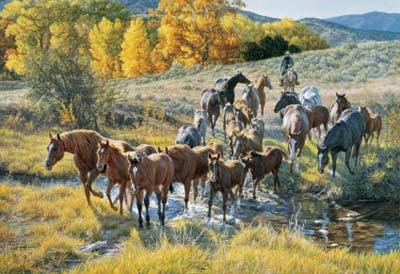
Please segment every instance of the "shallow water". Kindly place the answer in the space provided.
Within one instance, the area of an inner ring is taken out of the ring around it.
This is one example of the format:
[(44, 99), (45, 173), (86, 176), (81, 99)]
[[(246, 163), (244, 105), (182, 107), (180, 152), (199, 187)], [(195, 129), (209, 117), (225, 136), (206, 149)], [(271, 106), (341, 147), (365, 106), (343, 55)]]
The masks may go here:
[[(193, 203), (193, 193), (191, 193), (188, 211), (184, 211), (184, 193), (182, 185), (178, 183), (174, 184), (174, 193), (168, 196), (168, 208), (166, 212), (166, 225), (170, 221), (185, 218), (201, 221), (204, 225), (210, 228), (231, 233), (242, 223), (255, 223), (259, 221), (266, 222), (277, 230), (287, 228), (300, 233), (320, 244), (330, 248), (339, 247), (345, 247), (357, 252), (372, 251), (378, 253), (388, 253), (395, 250), (400, 250), (400, 205), (390, 205), (382, 203), (361, 203), (330, 207), (326, 201), (319, 200), (311, 195), (303, 194), (276, 194), (268, 190), (264, 186), (257, 193), (257, 200), (252, 199), (251, 185), (249, 181), (244, 187), (244, 198), (240, 202), (240, 207), (235, 203), (228, 201), (227, 218), (227, 224), (222, 223), (222, 202), (221, 195), (217, 195), (214, 201), (211, 220), (207, 218), (208, 204), (207, 188), (205, 197)], [(37, 182), (33, 184), (42, 187), (52, 187), (59, 184), (80, 187), (80, 183), (77, 178), (66, 183), (54, 180)], [(152, 195), (149, 212), (152, 222), (158, 222), (156, 195)], [(106, 189), (106, 177), (101, 177), (96, 182), (95, 189)], [(135, 205), (132, 214), (135, 219), (139, 216)], [(116, 186), (112, 192), (114, 197), (119, 193)]]

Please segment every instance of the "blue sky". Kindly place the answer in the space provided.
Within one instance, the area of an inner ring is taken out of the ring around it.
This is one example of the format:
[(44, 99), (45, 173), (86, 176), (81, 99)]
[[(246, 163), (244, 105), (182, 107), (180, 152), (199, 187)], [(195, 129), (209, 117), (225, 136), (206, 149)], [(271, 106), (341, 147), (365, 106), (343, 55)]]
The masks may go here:
[(290, 17), (296, 19), (307, 17), (327, 18), (341, 15), (365, 13), (372, 11), (379, 11), (400, 13), (400, 0), (244, 0), (247, 6), (245, 9), (259, 14), (277, 18)]

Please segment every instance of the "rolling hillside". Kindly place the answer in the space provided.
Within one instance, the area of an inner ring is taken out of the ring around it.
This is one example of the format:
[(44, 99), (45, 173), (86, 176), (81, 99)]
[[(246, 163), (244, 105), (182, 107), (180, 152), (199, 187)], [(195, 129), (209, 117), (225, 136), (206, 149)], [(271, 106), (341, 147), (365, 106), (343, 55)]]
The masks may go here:
[(375, 30), (396, 32), (400, 32), (400, 13), (371, 12), (369, 13), (361, 14), (347, 15), (324, 19), (327, 21), (343, 25), (348, 27), (365, 30)]
[(336, 46), (340, 45), (344, 43), (357, 43), (369, 41), (385, 41), (396, 40), (400, 39), (400, 33), (390, 32), (385, 31), (365, 30), (356, 29), (348, 27), (338, 24), (330, 22), (315, 18), (305, 18), (298, 21), (303, 22), (307, 24), (312, 30), (328, 41), (331, 46)]

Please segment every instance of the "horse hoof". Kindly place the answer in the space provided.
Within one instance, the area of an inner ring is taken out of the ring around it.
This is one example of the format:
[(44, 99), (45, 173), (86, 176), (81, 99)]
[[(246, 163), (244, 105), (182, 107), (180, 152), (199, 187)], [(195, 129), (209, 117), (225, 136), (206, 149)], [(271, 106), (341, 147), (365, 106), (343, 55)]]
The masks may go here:
[(99, 192), (97, 196), (102, 199), (104, 198), (104, 194), (101, 192)]

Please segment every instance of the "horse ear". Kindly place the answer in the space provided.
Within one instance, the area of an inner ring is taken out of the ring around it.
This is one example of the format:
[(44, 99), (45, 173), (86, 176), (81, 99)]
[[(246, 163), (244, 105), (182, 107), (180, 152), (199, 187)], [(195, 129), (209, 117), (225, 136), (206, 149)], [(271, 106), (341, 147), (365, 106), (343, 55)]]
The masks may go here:
[(208, 153), (208, 158), (211, 159), (212, 157), (211, 153)]
[(106, 143), (106, 146), (109, 146), (109, 140), (107, 138), (105, 145)]
[(217, 155), (217, 160), (219, 160), (221, 155), (220, 154), (219, 152)]
[(344, 92), (342, 96), (345, 97), (346, 95)]
[(160, 147), (159, 148), (159, 145), (157, 149), (158, 153), (162, 153), (162, 151)]
[(53, 135), (49, 130), (48, 132), (49, 138), (52, 139), (53, 139), (54, 136)]
[(336, 96), (339, 97), (340, 96), (336, 91)]
[(57, 140), (61, 140), (60, 134), (58, 132), (57, 135)]
[(165, 147), (165, 153), (168, 154), (169, 152), (168, 147)]
[(128, 162), (131, 163), (132, 163), (132, 159), (130, 154), (128, 154), (127, 157)]

